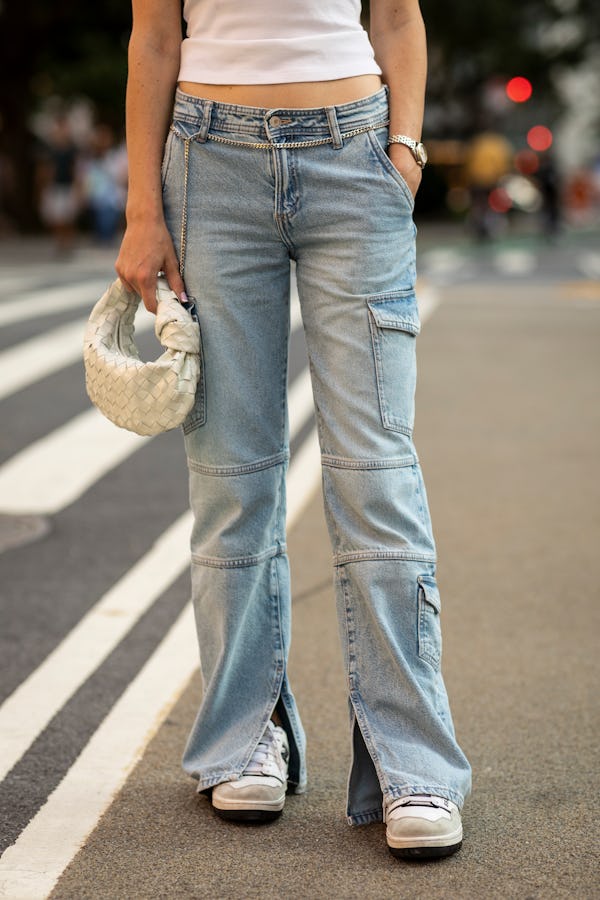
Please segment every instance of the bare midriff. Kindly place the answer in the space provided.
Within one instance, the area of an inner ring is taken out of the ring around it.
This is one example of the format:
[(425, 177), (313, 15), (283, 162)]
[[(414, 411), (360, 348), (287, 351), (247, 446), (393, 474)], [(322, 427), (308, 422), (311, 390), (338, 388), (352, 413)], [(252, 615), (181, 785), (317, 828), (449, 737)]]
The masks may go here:
[(382, 85), (381, 77), (376, 74), (366, 74), (331, 81), (299, 82), (267, 84), (231, 85), (207, 84), (183, 81), (179, 83), (179, 88), (185, 93), (219, 102), (264, 108), (310, 108), (349, 103), (363, 98), (377, 92)]

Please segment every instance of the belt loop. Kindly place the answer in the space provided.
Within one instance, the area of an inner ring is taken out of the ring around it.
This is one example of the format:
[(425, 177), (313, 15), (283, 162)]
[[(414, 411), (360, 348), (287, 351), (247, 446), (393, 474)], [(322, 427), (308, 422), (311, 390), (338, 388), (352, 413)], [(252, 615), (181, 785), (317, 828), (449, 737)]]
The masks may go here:
[(195, 138), (198, 142), (206, 142), (211, 122), (211, 117), (214, 101), (208, 99), (203, 101), (203, 114), (201, 126), (199, 131)]
[(329, 128), (333, 141), (333, 149), (338, 150), (343, 147), (343, 141), (337, 118), (335, 106), (329, 106), (324, 108), (327, 116)]

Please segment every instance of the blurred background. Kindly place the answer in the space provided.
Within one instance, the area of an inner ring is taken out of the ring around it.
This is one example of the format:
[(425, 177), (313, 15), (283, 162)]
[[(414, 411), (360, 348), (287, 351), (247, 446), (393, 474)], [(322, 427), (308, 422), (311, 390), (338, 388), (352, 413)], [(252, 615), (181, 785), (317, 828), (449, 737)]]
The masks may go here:
[[(431, 155), (417, 202), (417, 218), (459, 224), (477, 239), (495, 238), (511, 229), (535, 231), (552, 238), (563, 228), (590, 228), (600, 219), (600, 18), (595, 0), (524, 0), (520, 4), (491, 0), (474, 7), (470, 0), (455, 0), (451, 8), (435, 0), (421, 0), (429, 41), (429, 75), (424, 135)], [(51, 232), (59, 250), (68, 250), (79, 233), (104, 244), (116, 240), (121, 230), (127, 179), (123, 129), (127, 46), (131, 16), (128, 2), (109, 0), (93, 7), (70, 0), (0, 2), (0, 236)], [(369, 3), (365, 0), (362, 13), (368, 25)]]

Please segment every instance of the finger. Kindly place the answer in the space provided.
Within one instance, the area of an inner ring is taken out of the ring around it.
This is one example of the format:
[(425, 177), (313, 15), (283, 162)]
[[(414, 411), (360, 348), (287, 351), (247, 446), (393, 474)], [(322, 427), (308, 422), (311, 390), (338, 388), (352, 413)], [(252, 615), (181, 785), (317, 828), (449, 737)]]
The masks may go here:
[(138, 279), (141, 296), (145, 307), (150, 313), (155, 314), (157, 309), (156, 291), (157, 277), (156, 272), (152, 273), (148, 272)]
[(137, 294), (139, 295), (138, 292), (133, 284), (120, 275), (119, 277), (122, 284), (127, 292)]
[[(177, 260), (174, 258), (165, 262), (165, 274), (170, 288), (177, 296), (181, 300), (186, 299), (185, 292), (185, 285), (179, 271)], [(184, 296), (182, 299), (182, 293)]]

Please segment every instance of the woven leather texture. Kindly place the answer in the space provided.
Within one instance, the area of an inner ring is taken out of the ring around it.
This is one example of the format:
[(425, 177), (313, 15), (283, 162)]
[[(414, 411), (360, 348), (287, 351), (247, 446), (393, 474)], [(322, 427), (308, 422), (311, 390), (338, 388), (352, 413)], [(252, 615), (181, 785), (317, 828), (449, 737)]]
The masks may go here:
[(142, 361), (134, 341), (134, 318), (141, 297), (127, 290), (118, 278), (108, 289), (92, 310), (84, 335), (84, 359), (87, 391), (91, 400), (104, 415), (116, 425), (141, 435), (153, 435), (178, 427), (192, 409), (200, 373), (200, 328), (163, 280), (159, 280), (157, 292), (158, 306), (155, 325), (155, 335), (166, 351), (152, 363)]

